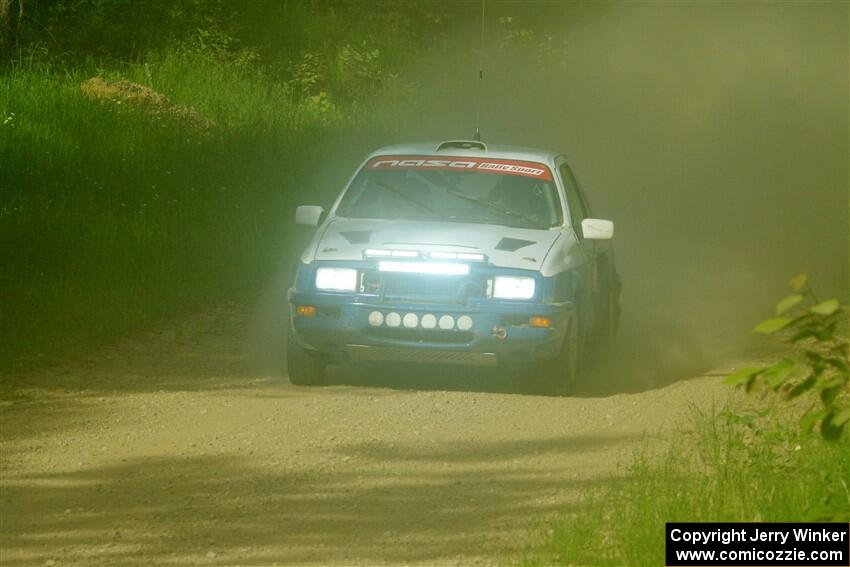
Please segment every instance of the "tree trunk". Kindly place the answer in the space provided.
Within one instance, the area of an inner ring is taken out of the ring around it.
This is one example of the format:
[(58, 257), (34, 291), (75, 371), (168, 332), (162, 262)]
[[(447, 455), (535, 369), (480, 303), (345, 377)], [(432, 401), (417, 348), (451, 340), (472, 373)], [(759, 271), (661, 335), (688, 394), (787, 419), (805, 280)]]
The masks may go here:
[(13, 33), (12, 26), (12, 16), (11, 12), (12, 6), (12, 0), (0, 0), (0, 53), (5, 54), (11, 49)]

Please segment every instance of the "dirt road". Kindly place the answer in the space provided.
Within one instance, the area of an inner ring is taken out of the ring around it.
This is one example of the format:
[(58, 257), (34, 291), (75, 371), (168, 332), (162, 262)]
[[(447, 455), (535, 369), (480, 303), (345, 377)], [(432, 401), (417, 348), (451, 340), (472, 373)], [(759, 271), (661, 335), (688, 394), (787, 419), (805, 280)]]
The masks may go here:
[(163, 326), (158, 330), (116, 345), (83, 362), (5, 381), (2, 392), (0, 562), (5, 567), (24, 565), (212, 565), (369, 564), (439, 565), (503, 563), (527, 544), (529, 533), (548, 515), (566, 507), (590, 487), (609, 481), (643, 442), (658, 443), (678, 425), (689, 404), (712, 404), (728, 395), (715, 376), (698, 377), (658, 389), (629, 394), (601, 392), (570, 398), (510, 394), (503, 376), (460, 370), (391, 368), (379, 374), (347, 370), (337, 373), (328, 388), (299, 388), (250, 362), (244, 347), (251, 319), (250, 310), (231, 305)]

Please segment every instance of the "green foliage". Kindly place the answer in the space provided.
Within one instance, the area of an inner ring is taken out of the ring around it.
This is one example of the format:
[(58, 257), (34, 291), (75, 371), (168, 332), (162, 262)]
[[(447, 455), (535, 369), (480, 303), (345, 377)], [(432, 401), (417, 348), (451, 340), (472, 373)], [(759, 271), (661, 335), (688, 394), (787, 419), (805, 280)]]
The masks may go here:
[[(287, 176), (292, 182), (304, 177), (314, 158), (289, 148), (286, 140), (250, 126), (209, 137), (175, 121), (85, 100), (76, 86), (88, 73), (70, 71), (65, 77), (32, 67), (0, 77), (0, 111), (15, 118), (0, 129), (0, 161), (5, 165), (0, 210), (0, 255), (4, 268), (0, 283), (0, 332), (4, 339), (0, 345), (2, 366), (27, 357), (59, 355), (128, 330), (137, 329), (154, 320), (229, 294), (252, 283), (274, 266), (273, 245), (280, 246), (279, 225), (287, 202), (282, 171), (292, 160), (303, 159)], [(298, 136), (301, 141), (318, 144), (322, 136), (306, 130)], [(201, 79), (188, 68), (183, 68), (187, 82)], [(281, 135), (294, 130), (280, 119)], [(279, 159), (285, 148), (287, 160)]]
[[(219, 298), (234, 296), (256, 286), (287, 261), (293, 244), (287, 226), (295, 201), (326, 202), (338, 183), (320, 191), (330, 154), (343, 177), (377, 138), (385, 139), (393, 123), (390, 113), (371, 111), (386, 100), (383, 89), (432, 23), (414, 26), (418, 5), (389, 6), (384, 11), (351, 3), (193, 0), (130, 3), (101, 0), (58, 0), (53, 2), (29, 3), (17, 52), (0, 74), (0, 256), (0, 369), (57, 357)], [(151, 114), (127, 104), (95, 102), (80, 93), (80, 82), (95, 76), (141, 83), (218, 125), (204, 132), (167, 113)]]
[(295, 90), (305, 96), (312, 96), (320, 93), (326, 86), (324, 83), (326, 75), (326, 70), (323, 63), (319, 57), (312, 53), (307, 52), (303, 54), (302, 60), (295, 65), (292, 74), (292, 78), (290, 82)]
[[(714, 414), (695, 413), (693, 433), (681, 432), (661, 456), (641, 454), (623, 477), (593, 488), (580, 504), (562, 516), (528, 552), (522, 565), (578, 564), (607, 565), (647, 565), (663, 563), (663, 531), (665, 522), (822, 521), (850, 522), (850, 435), (842, 435), (850, 419), (848, 404), (848, 342), (846, 336), (847, 309), (834, 299), (819, 301), (810, 287), (806, 275), (791, 279), (792, 294), (779, 301), (774, 317), (755, 326), (756, 333), (782, 336), (797, 354), (767, 366), (742, 368), (725, 379), (726, 384), (741, 386), (748, 392), (777, 393), (757, 408), (738, 409), (739, 403)], [(815, 399), (800, 421), (788, 415), (786, 400), (799, 403), (804, 395)], [(821, 436), (808, 434), (819, 426)]]
[(816, 399), (799, 421), (801, 429), (805, 434), (818, 427), (825, 440), (834, 441), (841, 437), (850, 418), (850, 354), (847, 337), (842, 335), (841, 325), (847, 322), (848, 308), (841, 306), (837, 299), (818, 301), (805, 275), (798, 275), (788, 283), (794, 293), (782, 299), (776, 306), (776, 315), (784, 315), (763, 321), (754, 328), (754, 332), (769, 335), (781, 333), (785, 342), (792, 346), (796, 353), (795, 358), (785, 358), (770, 366), (742, 368), (726, 378), (726, 384), (744, 387), (747, 392), (773, 392), (790, 401), (806, 394), (817, 394)]
[(679, 434), (660, 456), (642, 452), (621, 477), (590, 488), (581, 501), (564, 513), (534, 544), (521, 561), (520, 565), (664, 565), (663, 539), (665, 522), (850, 521), (850, 437), (827, 443), (818, 436), (800, 434), (794, 423), (774, 408), (743, 409), (734, 405), (716, 413), (694, 413), (693, 432)]
[(353, 98), (368, 94), (379, 88), (386, 77), (383, 65), (381, 63), (381, 53), (379, 49), (370, 48), (364, 41), (358, 49), (349, 44), (343, 45), (337, 54), (336, 63), (337, 78), (341, 91), (346, 93)]
[(224, 34), (232, 34), (237, 28), (234, 13), (234, 3), (223, 0), (178, 0), (171, 2), (124, 2), (112, 0), (61, 0), (34, 2), (24, 0), (23, 5), (24, 15), (19, 32), (19, 47), (27, 49), (39, 44), (52, 53), (73, 56), (85, 56), (116, 60), (130, 60), (139, 54), (138, 50), (171, 46), (176, 39), (188, 37), (198, 30), (214, 30)]

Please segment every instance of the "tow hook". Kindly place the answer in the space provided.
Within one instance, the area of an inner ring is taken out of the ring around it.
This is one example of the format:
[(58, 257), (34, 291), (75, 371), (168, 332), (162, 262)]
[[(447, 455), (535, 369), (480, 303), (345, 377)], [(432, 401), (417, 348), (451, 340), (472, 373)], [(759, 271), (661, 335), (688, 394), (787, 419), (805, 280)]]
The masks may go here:
[(498, 339), (502, 340), (506, 338), (507, 332), (505, 327), (494, 326), (491, 331), (492, 336)]

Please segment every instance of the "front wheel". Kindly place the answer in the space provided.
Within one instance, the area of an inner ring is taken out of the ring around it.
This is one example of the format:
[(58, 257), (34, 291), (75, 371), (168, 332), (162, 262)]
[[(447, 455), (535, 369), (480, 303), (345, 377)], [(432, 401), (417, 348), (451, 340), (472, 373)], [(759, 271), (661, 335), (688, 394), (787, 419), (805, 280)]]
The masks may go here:
[(545, 370), (547, 386), (559, 393), (568, 393), (574, 390), (578, 379), (582, 346), (580, 325), (577, 311), (570, 315), (560, 352), (555, 358), (549, 361)]
[(324, 384), (325, 378), (326, 362), (319, 356), (309, 351), (298, 345), (291, 335), (291, 330), (290, 334), (287, 338), (287, 368), (290, 382), (295, 385), (300, 385), (311, 386)]
[(604, 343), (607, 348), (612, 348), (615, 344), (619, 327), (620, 311), (619, 298), (619, 294), (612, 291), (608, 295), (608, 299), (605, 314), (605, 320), (602, 332)]

